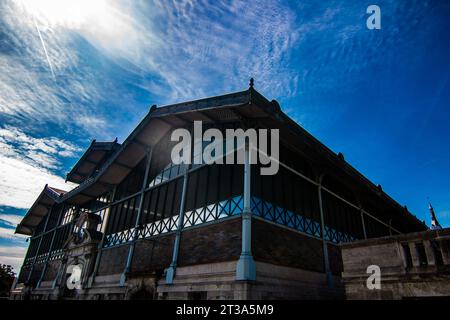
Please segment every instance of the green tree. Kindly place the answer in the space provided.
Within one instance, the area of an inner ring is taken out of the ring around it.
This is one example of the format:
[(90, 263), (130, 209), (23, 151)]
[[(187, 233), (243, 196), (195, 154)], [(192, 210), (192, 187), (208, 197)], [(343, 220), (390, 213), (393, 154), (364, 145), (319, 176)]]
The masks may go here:
[(10, 290), (15, 277), (15, 274), (11, 265), (1, 264), (0, 265), (0, 297), (7, 297), (9, 296), (9, 292)]

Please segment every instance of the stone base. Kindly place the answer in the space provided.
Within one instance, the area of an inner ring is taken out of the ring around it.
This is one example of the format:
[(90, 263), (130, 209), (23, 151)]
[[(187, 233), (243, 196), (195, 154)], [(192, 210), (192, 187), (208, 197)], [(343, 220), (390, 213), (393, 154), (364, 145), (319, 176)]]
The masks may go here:
[(256, 300), (277, 299), (344, 299), (344, 291), (339, 277), (334, 277), (334, 288), (330, 288), (327, 284), (327, 274), (259, 262), (255, 262), (257, 272), (255, 281), (242, 281), (236, 280), (237, 261), (226, 262), (191, 266), (177, 267), (175, 276), (172, 284), (166, 283), (165, 277), (152, 274), (137, 274), (128, 276), (125, 285), (120, 287), (120, 280), (121, 274), (102, 276), (97, 276), (94, 282), (90, 288), (82, 289), (69, 292), (67, 290), (53, 289), (49, 286), (38, 289), (33, 289), (29, 296), (33, 299), (79, 299), (87, 300), (136, 299), (175, 299), (190, 300), (195, 299), (222, 300), (243, 300), (252, 299)]
[(219, 263), (177, 268), (177, 274), (172, 284), (167, 284), (163, 281), (158, 281), (158, 299), (193, 299), (198, 298), (212, 300), (222, 299), (237, 300), (253, 299), (257, 300), (274, 299), (344, 299), (344, 290), (339, 277), (334, 277), (335, 288), (329, 288), (327, 284), (327, 278), (325, 274), (259, 262), (255, 262), (257, 272), (255, 281), (236, 281), (236, 262)]

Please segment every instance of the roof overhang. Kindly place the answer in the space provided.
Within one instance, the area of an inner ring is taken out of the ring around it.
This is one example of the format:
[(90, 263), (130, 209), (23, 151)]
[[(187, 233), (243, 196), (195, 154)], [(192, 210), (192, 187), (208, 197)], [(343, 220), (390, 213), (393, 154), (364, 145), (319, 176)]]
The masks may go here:
[(47, 214), (51, 207), (54, 203), (59, 202), (60, 197), (66, 192), (46, 185), (32, 206), (28, 211), (22, 220), (16, 228), (15, 233), (27, 235), (32, 235), (34, 229), (40, 224), (42, 220)]
[(117, 140), (110, 142), (98, 142), (94, 139), (85, 152), (73, 167), (66, 177), (66, 181), (73, 182), (79, 184), (91, 177), (94, 172), (106, 161), (108, 157), (120, 147), (120, 143), (118, 145)]

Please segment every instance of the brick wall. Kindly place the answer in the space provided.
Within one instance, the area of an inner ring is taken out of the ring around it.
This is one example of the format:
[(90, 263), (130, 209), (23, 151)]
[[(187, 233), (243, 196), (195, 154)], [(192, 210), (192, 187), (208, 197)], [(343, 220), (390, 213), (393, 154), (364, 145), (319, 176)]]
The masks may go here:
[(32, 266), (26, 266), (28, 267), (23, 267), (20, 272), (19, 276), (18, 283), (23, 283), (27, 280), (31, 267)]
[(169, 235), (164, 235), (153, 238), (149, 240), (140, 240), (136, 242), (134, 254), (131, 269), (132, 272), (161, 272), (170, 265), (172, 257), (173, 248), (175, 237), (174, 233)]
[(328, 244), (328, 252), (330, 264), (330, 267), (331, 271), (334, 275), (341, 276), (342, 270), (343, 272), (343, 267), (342, 256), (340, 247), (336, 246), (337, 245)]
[(43, 279), (45, 281), (50, 281), (55, 279), (56, 277), (61, 264), (61, 260), (52, 260), (54, 261), (49, 261), (47, 267), (46, 272)]
[(252, 219), (252, 249), (254, 260), (284, 266), (304, 269), (314, 271), (324, 272), (322, 241), (314, 239), (278, 226), (256, 219)]
[(43, 263), (38, 263), (40, 264), (35, 264), (34, 267), (32, 275), (30, 279), (30, 283), (34, 285), (36, 285), (40, 278), (43, 268), (45, 264)]
[(239, 218), (229, 220), (184, 231), (182, 233), (179, 256), (179, 266), (185, 266), (199, 264), (211, 263), (238, 260), (241, 252), (241, 228), (242, 220)]
[(129, 245), (122, 245), (116, 247), (105, 249), (102, 252), (98, 271), (98, 275), (105, 275), (122, 273), (126, 265), (127, 256), (128, 256)]

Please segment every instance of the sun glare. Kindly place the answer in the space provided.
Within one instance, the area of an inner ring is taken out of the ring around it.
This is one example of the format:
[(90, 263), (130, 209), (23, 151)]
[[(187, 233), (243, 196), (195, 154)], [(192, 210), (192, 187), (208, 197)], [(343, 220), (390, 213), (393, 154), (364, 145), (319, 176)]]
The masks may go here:
[(105, 23), (108, 18), (108, 5), (106, 0), (25, 0), (21, 0), (20, 2), (25, 10), (34, 16), (41, 23), (51, 28), (58, 27), (63, 27), (71, 29), (79, 29), (91, 21), (95, 21), (97, 23)]

